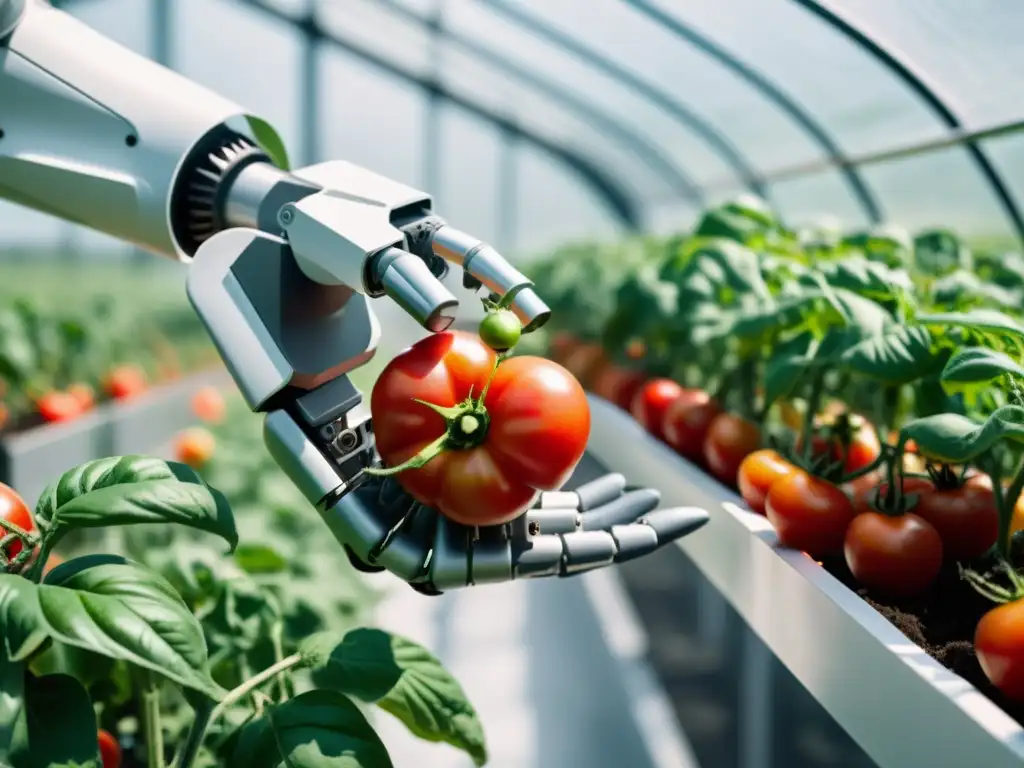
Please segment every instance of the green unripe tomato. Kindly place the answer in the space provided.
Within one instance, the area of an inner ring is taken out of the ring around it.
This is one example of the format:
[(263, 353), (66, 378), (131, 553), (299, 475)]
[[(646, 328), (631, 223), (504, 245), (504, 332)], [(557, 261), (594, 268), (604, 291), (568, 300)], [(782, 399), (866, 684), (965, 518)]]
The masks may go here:
[(497, 351), (502, 352), (512, 348), (520, 339), (522, 332), (522, 324), (512, 311), (505, 309), (488, 313), (480, 324), (478, 332), (481, 339), (486, 345)]

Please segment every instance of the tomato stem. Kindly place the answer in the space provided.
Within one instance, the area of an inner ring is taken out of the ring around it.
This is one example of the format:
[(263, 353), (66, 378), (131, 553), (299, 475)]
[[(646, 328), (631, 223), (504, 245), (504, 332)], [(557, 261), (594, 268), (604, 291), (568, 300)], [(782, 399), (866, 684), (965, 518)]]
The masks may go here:
[(145, 675), (147, 683), (143, 696), (143, 715), (148, 763), (148, 768), (164, 768), (164, 752), (163, 733), (161, 721), (160, 698), (159, 687), (155, 677), (151, 672), (147, 671)]
[(1020, 578), (1009, 564), (1004, 561), (1002, 566), (1017, 589), (1017, 594), (994, 584), (972, 570), (960, 568), (961, 576), (976, 592), (992, 602), (999, 604), (1010, 602), (1018, 598), (1022, 590), (1020, 585)]

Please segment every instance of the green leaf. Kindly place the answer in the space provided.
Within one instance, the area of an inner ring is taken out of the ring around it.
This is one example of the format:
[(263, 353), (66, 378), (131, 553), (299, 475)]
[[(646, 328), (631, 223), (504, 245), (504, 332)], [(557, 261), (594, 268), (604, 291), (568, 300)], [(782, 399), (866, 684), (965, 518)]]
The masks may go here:
[(852, 292), (861, 296), (877, 300), (885, 300), (891, 298), (901, 291), (910, 291), (913, 285), (907, 272), (903, 269), (889, 267), (888, 265), (862, 257), (852, 257), (833, 261), (820, 262), (817, 266), (818, 271), (822, 274), (829, 285)]
[(28, 728), (24, 704), (24, 686), (26, 675), (24, 663), (11, 661), (0, 648), (0, 766), (20, 766), (26, 764), (28, 756)]
[(52, 675), (38, 678), (28, 674), (25, 683), (25, 713), (27, 725), (27, 744), (14, 750), (30, 757), (22, 764), (14, 762), (14, 768), (59, 768), (63, 766), (79, 766), (83, 768), (99, 768), (98, 733), (96, 718), (91, 699), (85, 690), (74, 678), (64, 675)]
[(764, 407), (767, 408), (778, 400), (787, 396), (792, 392), (805, 374), (809, 365), (812, 363), (817, 342), (810, 333), (805, 333), (776, 347), (766, 364), (764, 376)]
[(300, 652), (312, 670), (313, 681), (318, 687), (337, 690), (368, 702), (373, 702), (402, 721), (414, 734), (426, 740), (450, 744), (468, 753), (479, 767), (488, 760), (485, 738), (478, 716), (458, 682), (427, 649), (408, 639), (379, 630), (363, 628), (349, 632), (341, 638), (332, 634), (314, 635), (301, 644)]
[(677, 301), (679, 312), (688, 313), (695, 302), (716, 302), (724, 306), (737, 305), (741, 297), (753, 297), (768, 301), (772, 298), (761, 273), (759, 259), (755, 252), (739, 244), (724, 239), (702, 243), (691, 255), (674, 280), (679, 289)]
[(1004, 308), (1014, 310), (1021, 306), (1021, 290), (1009, 289), (999, 285), (981, 280), (975, 273), (961, 270), (949, 274), (935, 281), (932, 287), (932, 299), (937, 305), (954, 310), (977, 305)]
[(907, 232), (897, 227), (883, 226), (867, 231), (853, 233), (842, 238), (839, 247), (842, 252), (859, 252), (869, 259), (881, 262), (895, 268), (905, 267), (911, 259), (912, 243)]
[(215, 699), (222, 698), (223, 692), (211, 679), (207, 670), (207, 649), (202, 627), (170, 584), (160, 576), (133, 562), (123, 559), (119, 562), (106, 561), (78, 570), (73, 560), (52, 571), (45, 583), (35, 588), (35, 600), (26, 600), (26, 609), (33, 608), (41, 619), (48, 635), (56, 641), (154, 671), (183, 686)]
[(1007, 374), (1024, 378), (1024, 367), (1006, 354), (986, 348), (966, 348), (957, 351), (947, 363), (941, 374), (941, 380), (949, 391), (956, 391), (967, 385), (987, 385)]
[(328, 690), (315, 690), (306, 692), (270, 709), (265, 715), (245, 726), (237, 739), (227, 768), (392, 768), (393, 764), (383, 743), (356, 705), (340, 692)]
[(254, 115), (246, 115), (245, 118), (254, 138), (259, 146), (270, 158), (274, 165), (283, 170), (290, 170), (290, 163), (284, 143), (277, 131), (266, 121)]
[(983, 424), (963, 415), (948, 413), (920, 418), (906, 424), (901, 431), (901, 440), (914, 440), (921, 456), (949, 464), (966, 464), (992, 449), (995, 445), (1005, 440), (1024, 444), (1024, 406), (1003, 406), (992, 413)]
[(932, 349), (932, 337), (926, 328), (912, 326), (894, 325), (853, 345), (840, 355), (840, 362), (849, 371), (888, 385), (898, 385), (913, 382), (938, 369), (943, 357)]
[(183, 464), (140, 456), (120, 456), (90, 461), (64, 473), (60, 479), (45, 489), (36, 506), (36, 521), (54, 541), (72, 529), (151, 523), (174, 523), (220, 535), (233, 548), (237, 545), (238, 537), (234, 519), (227, 501), (218, 491), (206, 485), (195, 471)]
[(241, 569), (250, 574), (266, 574), (281, 573), (289, 570), (290, 565), (288, 560), (283, 555), (270, 545), (252, 543), (254, 544), (243, 544), (237, 547), (234, 554), (234, 559)]
[(969, 312), (928, 314), (919, 315), (917, 320), (920, 325), (941, 329), (956, 328), (960, 329), (968, 339), (975, 338), (997, 349), (1009, 348), (1015, 351), (1024, 350), (1024, 327), (1011, 317), (1001, 312), (989, 309), (976, 309)]
[(21, 576), (10, 574), (0, 574), (0, 638), (5, 656), (14, 661), (21, 661), (32, 655), (47, 639), (46, 626), (38, 612), (35, 600), (36, 585)]

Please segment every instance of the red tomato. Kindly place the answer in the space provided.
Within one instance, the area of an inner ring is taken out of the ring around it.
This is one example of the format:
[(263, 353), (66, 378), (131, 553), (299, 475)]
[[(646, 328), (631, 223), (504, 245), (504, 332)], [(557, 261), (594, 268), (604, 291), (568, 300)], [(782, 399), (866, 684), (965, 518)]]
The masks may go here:
[(212, 457), (216, 448), (216, 441), (214, 436), (206, 429), (195, 427), (186, 430), (180, 433), (175, 443), (175, 457), (177, 461), (196, 469), (202, 469)]
[[(812, 439), (812, 449), (814, 457), (828, 455), (833, 462), (843, 461), (843, 472), (849, 474), (865, 468), (875, 462), (881, 454), (881, 443), (875, 428), (858, 417), (850, 418), (862, 422), (853, 432), (848, 446), (844, 446), (837, 436), (830, 438), (817, 433)], [(802, 450), (802, 439), (798, 437), (796, 446), (798, 451)]]
[(851, 572), (860, 584), (895, 597), (907, 598), (916, 596), (928, 588), (938, 576), (943, 560), (943, 548), (941, 536), (930, 523), (917, 515), (909, 513), (893, 516), (871, 511), (859, 514), (849, 525), (844, 542), (845, 559)]
[(762, 449), (748, 455), (741, 464), (738, 473), (737, 483), (742, 496), (752, 510), (760, 514), (765, 514), (765, 504), (767, 495), (773, 483), (797, 469), (773, 449)]
[(975, 630), (974, 645), (979, 663), (987, 678), (1007, 697), (1014, 700), (1024, 700), (1024, 600), (1016, 600), (994, 608), (984, 615)]
[(991, 489), (968, 483), (959, 488), (947, 490), (932, 490), (921, 495), (913, 512), (935, 527), (942, 540), (945, 554), (950, 560), (969, 561), (987, 552), (995, 543), (999, 533), (999, 518), (994, 494)]
[(93, 389), (88, 384), (82, 383), (71, 384), (67, 391), (70, 395), (74, 397), (78, 403), (80, 408), (83, 412), (92, 408), (95, 402), (95, 397)]
[(739, 466), (746, 457), (761, 447), (761, 435), (760, 428), (752, 422), (730, 413), (722, 413), (715, 417), (708, 428), (703, 445), (703, 455), (708, 468), (713, 475), (731, 487), (736, 484)]
[(633, 401), (638, 393), (647, 382), (647, 378), (644, 374), (637, 372), (630, 372), (620, 383), (616, 391), (614, 399), (615, 404), (625, 411), (630, 411)]
[(844, 539), (848, 525), (855, 515), (854, 505), (840, 488), (803, 470), (797, 469), (773, 482), (767, 494), (765, 505), (766, 515), (776, 530), (780, 544), (785, 547), (804, 551), (816, 559), (842, 551)]
[(226, 408), (223, 395), (215, 386), (206, 386), (197, 391), (193, 396), (191, 404), (194, 415), (204, 422), (215, 424), (222, 422), (225, 416)]
[(136, 396), (146, 389), (146, 379), (145, 372), (137, 365), (122, 365), (112, 369), (105, 382), (105, 390), (109, 396), (115, 399), (126, 399)]
[(41, 417), (48, 422), (62, 422), (70, 420), (80, 415), (83, 410), (78, 399), (70, 393), (61, 391), (51, 391), (41, 396), (36, 402), (36, 407)]
[(5, 425), (9, 417), (9, 410), (7, 406), (2, 402), (0, 402), (0, 430)]
[[(7, 485), (0, 483), (0, 517), (27, 532), (35, 530), (34, 518), (29, 508), (17, 492)], [(22, 541), (14, 541), (6, 547), (5, 552), (8, 558), (15, 558), (24, 549)]]
[(704, 444), (711, 424), (722, 412), (720, 408), (707, 392), (696, 389), (687, 389), (667, 407), (663, 423), (664, 438), (681, 456), (698, 463), (703, 458)]
[[(459, 523), (476, 526), (501, 524), (513, 520), (529, 507), (538, 491), (562, 488), (583, 455), (590, 430), (590, 413), (584, 390), (569, 372), (549, 360), (528, 356), (507, 358), (497, 369), (484, 400), (490, 423), (479, 446), (445, 451), (423, 467), (400, 472), (396, 477), (410, 495)], [(446, 419), (413, 398), (451, 408), (482, 392), (494, 367), (495, 354), (473, 334), (453, 331), (430, 335), (393, 359), (378, 378), (371, 396), (371, 410), (378, 449), (387, 466), (398, 466), (446, 433)]]
[(110, 732), (101, 729), (98, 733), (98, 741), (102, 764), (102, 768), (120, 768), (122, 760), (122, 752), (120, 744), (117, 740)]
[(634, 418), (651, 434), (659, 439), (664, 439), (664, 420), (666, 412), (671, 403), (683, 394), (684, 390), (677, 382), (664, 378), (657, 378), (649, 381), (638, 391), (633, 400), (630, 410)]
[(609, 402), (614, 402), (618, 389), (629, 372), (624, 369), (609, 362), (595, 371), (593, 383), (591, 389), (594, 394)]

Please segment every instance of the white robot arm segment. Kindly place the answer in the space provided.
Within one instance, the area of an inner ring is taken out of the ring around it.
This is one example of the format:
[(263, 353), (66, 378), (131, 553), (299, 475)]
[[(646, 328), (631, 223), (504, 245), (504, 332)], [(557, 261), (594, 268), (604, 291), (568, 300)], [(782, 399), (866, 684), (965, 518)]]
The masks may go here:
[(230, 101), (126, 49), (39, 0), (0, 0), (0, 196), (188, 263), (187, 292), (250, 408), (263, 414), (265, 439), (275, 460), (320, 513), (353, 562), (365, 570), (388, 570), (425, 592), (518, 578), (567, 575), (639, 556), (701, 527), (709, 517), (699, 509), (656, 510), (657, 493), (627, 489), (622, 476), (611, 475), (574, 493), (542, 494), (534, 509), (509, 526), (478, 530), (457, 526), (411, 500), (394, 481), (382, 481), (363, 472), (378, 462), (370, 419), (346, 374), (372, 358), (381, 332), (369, 301), (387, 295), (430, 332), (442, 331), (453, 322), (457, 301), (440, 280), (451, 263), (463, 269), (465, 287), (513, 297), (512, 308), (528, 331), (540, 327), (551, 315), (530, 281), (485, 243), (448, 225), (434, 213), (430, 195), (344, 161), (329, 161), (291, 172), (272, 161), (270, 144), (281, 143), (270, 127)]

